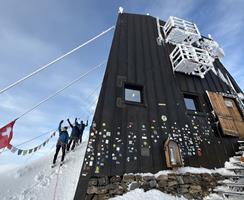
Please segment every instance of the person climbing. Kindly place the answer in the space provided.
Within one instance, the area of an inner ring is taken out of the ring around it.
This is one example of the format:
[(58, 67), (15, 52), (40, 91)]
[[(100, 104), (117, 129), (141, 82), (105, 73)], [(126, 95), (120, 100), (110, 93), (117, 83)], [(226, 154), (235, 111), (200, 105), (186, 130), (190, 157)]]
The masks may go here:
[(87, 120), (85, 125), (82, 120), (81, 123), (79, 125), (80, 134), (79, 135), (79, 140), (81, 144), (82, 142), (82, 138), (85, 127), (89, 126), (88, 125), (88, 120)]
[(61, 147), (62, 149), (62, 153), (61, 164), (59, 165), (62, 165), (64, 160), (65, 155), (66, 147), (68, 143), (69, 135), (67, 129), (68, 131), (68, 127), (66, 126), (65, 126), (62, 128), (61, 128), (63, 121), (62, 119), (59, 124), (58, 131), (59, 129), (59, 136), (56, 147), (56, 151), (53, 159), (53, 163), (52, 167), (54, 167), (56, 163), (57, 157)]
[(79, 125), (77, 121), (77, 118), (75, 118), (75, 122), (73, 126), (68, 118), (67, 120), (72, 129), (70, 139), (68, 143), (67, 150), (68, 152), (72, 143), (71, 151), (72, 150), (74, 150), (76, 144), (77, 144), (79, 137), (80, 134)]

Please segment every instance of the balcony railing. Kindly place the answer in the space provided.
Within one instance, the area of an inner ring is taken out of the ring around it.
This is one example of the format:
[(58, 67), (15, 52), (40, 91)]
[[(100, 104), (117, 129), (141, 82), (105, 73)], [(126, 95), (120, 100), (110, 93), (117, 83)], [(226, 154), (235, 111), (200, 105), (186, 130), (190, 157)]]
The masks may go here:
[(173, 67), (173, 71), (182, 72), (186, 74), (191, 74), (199, 76), (204, 79), (204, 76), (207, 72), (213, 68), (213, 59), (208, 53), (206, 50), (194, 47), (190, 45), (182, 44), (177, 44), (175, 48), (170, 55), (170, 59)]
[(201, 36), (196, 25), (197, 24), (195, 24), (179, 18), (170, 16), (168, 20), (164, 26), (164, 33), (166, 40), (166, 42), (169, 42), (175, 44), (183, 43), (187, 44), (191, 44), (197, 41), (201, 38)]
[(208, 51), (210, 55), (214, 58), (219, 58), (219, 59), (224, 57), (225, 53), (224, 55), (224, 50), (220, 47), (218, 43), (210, 38), (206, 38), (204, 37), (200, 39), (197, 43), (199, 47)]

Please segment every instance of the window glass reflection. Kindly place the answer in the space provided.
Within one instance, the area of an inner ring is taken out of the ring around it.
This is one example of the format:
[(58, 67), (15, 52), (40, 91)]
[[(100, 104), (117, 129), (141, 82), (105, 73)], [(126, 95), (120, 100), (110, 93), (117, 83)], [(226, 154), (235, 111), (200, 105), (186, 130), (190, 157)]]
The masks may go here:
[(128, 101), (140, 103), (142, 102), (141, 99), (141, 92), (142, 91), (133, 89), (125, 88), (125, 100)]

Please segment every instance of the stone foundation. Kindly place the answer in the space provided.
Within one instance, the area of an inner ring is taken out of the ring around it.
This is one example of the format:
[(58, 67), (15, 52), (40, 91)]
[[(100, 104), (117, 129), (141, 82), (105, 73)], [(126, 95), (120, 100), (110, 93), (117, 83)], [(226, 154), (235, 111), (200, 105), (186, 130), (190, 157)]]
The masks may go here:
[(219, 174), (210, 174), (206, 173), (198, 174), (187, 173), (183, 174), (176, 174), (172, 173), (165, 175), (160, 175), (156, 178), (155, 176), (127, 175), (122, 176), (102, 177), (92, 177), (89, 182), (86, 196), (86, 200), (105, 200), (116, 196), (121, 195), (129, 191), (139, 188), (144, 189), (145, 192), (152, 189), (156, 189), (161, 191), (172, 195), (183, 196), (188, 199), (202, 199), (206, 196), (210, 194), (217, 185), (217, 182), (225, 178)]

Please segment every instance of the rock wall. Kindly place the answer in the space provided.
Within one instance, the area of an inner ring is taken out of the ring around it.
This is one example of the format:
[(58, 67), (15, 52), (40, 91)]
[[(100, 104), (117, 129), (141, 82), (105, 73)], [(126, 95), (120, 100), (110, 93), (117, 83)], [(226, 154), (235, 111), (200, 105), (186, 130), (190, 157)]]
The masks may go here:
[(210, 194), (217, 185), (218, 181), (224, 179), (224, 177), (217, 173), (213, 174), (204, 173), (200, 174), (194, 174), (190, 173), (180, 174), (171, 173), (166, 175), (152, 176), (130, 175), (106, 177), (92, 177), (89, 182), (86, 196), (86, 200), (103, 200), (111, 198), (120, 195), (137, 188), (141, 188), (145, 191), (152, 189), (157, 189), (165, 193), (179, 196), (183, 196), (188, 199), (202, 199), (206, 196)]

